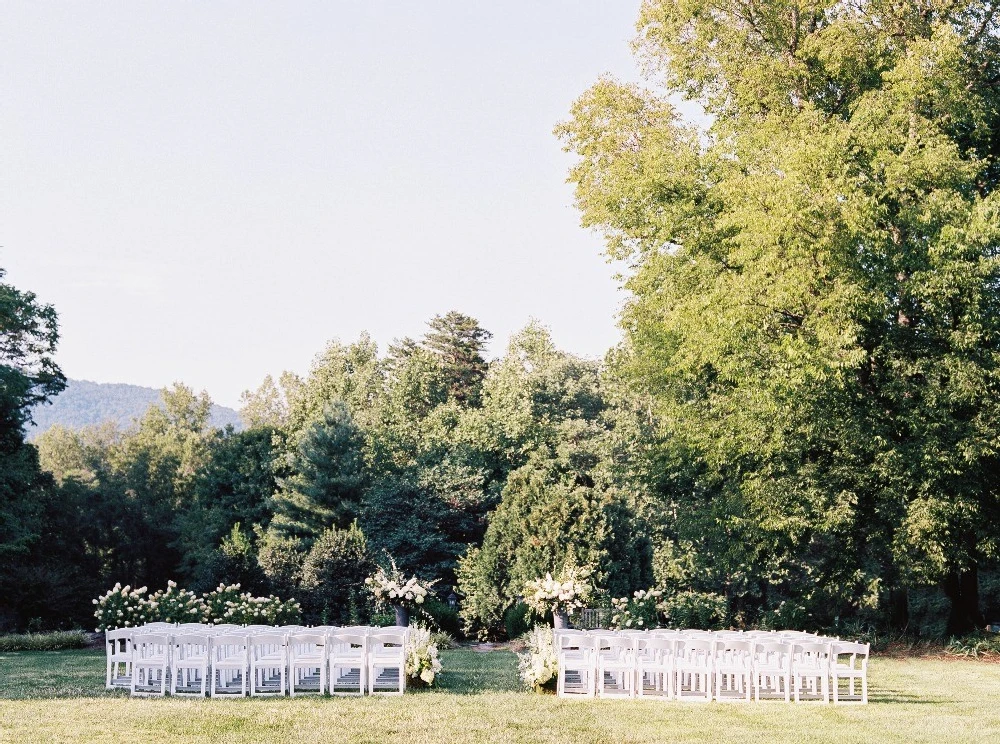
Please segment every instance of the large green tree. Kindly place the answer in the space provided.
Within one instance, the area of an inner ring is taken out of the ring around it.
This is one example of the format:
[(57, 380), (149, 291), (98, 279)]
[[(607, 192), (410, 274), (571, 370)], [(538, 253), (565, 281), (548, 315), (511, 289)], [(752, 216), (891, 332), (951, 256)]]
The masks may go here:
[[(810, 610), (846, 615), (885, 601), (893, 588), (937, 582), (953, 601), (948, 630), (959, 633), (981, 624), (976, 572), (996, 555), (1000, 464), (1000, 271), (1000, 198), (996, 190), (1000, 166), (1000, 28), (996, 3), (965, 0), (868, 1), (646, 0), (642, 8), (636, 45), (655, 81), (649, 89), (604, 78), (580, 98), (559, 134), (580, 159), (571, 174), (584, 222), (606, 232), (609, 256), (625, 262), (631, 297), (621, 316), (627, 339), (618, 356), (623, 374), (654, 401), (664, 440), (686, 465), (667, 497), (706, 532), (720, 553), (730, 544), (758, 574), (756, 588), (739, 587), (764, 609), (825, 587)], [(701, 128), (682, 121), (671, 102), (679, 96), (698, 102), (708, 115)]]

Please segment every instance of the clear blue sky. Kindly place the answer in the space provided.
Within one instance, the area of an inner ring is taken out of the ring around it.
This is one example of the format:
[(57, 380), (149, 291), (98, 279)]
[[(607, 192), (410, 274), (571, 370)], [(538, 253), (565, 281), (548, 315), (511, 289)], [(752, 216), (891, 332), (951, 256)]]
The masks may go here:
[(269, 372), (303, 371), (328, 339), (352, 340), (366, 328), (383, 347), (395, 337), (421, 334), (429, 317), (453, 308), (472, 315), (496, 335), (491, 352), (501, 354), (509, 335), (535, 317), (550, 326), (561, 348), (598, 357), (619, 338), (614, 319), (622, 299), (598, 236), (582, 229), (565, 176), (571, 161), (550, 132), (578, 95), (605, 71), (630, 80), (638, 76), (628, 48), (640, 0), (489, 2), (141, 3), (3, 3), (0, 19), (0, 260), (10, 282), (57, 306), (63, 331), (58, 359), (69, 377), (160, 386), (179, 379), (231, 406)]

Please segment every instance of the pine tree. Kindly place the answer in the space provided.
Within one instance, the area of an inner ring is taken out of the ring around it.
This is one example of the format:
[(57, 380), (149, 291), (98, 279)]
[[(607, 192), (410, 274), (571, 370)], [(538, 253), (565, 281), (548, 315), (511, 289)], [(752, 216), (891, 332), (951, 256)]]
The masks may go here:
[(485, 345), (493, 335), (481, 327), (476, 319), (455, 311), (451, 311), (446, 314), (435, 316), (428, 324), (431, 330), (424, 336), (423, 347), (437, 355), (443, 365), (449, 393), (456, 401), (466, 405), (478, 405), (481, 384), (488, 367), (483, 355)]

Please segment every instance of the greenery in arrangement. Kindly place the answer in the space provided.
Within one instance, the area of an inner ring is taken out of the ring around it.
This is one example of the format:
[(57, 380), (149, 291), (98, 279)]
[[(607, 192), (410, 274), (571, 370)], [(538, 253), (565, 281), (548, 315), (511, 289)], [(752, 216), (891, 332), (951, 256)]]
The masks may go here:
[[(244, 431), (212, 426), (209, 397), (177, 383), (132, 423), (50, 428), (29, 443), (24, 438), (32, 414), (66, 385), (54, 358), (59, 334), (55, 308), (0, 280), (0, 630), (89, 626), (92, 597), (118, 584), (97, 602), (101, 626), (230, 613), (227, 618), (296, 617), (313, 624), (357, 624), (385, 620), (384, 598), (422, 605), (442, 628), (487, 640), (519, 636), (541, 614), (610, 603), (615, 626), (858, 628), (958, 639), (1000, 618), (1000, 35), (994, 5), (974, 0), (899, 2), (644, 0), (634, 49), (650, 74), (645, 85), (600, 78), (575, 103), (556, 133), (575, 160), (570, 176), (584, 225), (601, 231), (623, 277), (622, 342), (597, 362), (557, 349), (549, 331), (536, 321), (514, 334), (496, 360), (484, 355), (490, 332), (456, 310), (430, 318), (424, 333), (380, 349), (368, 335), (321, 349), (308, 373), (268, 376), (243, 398)], [(417, 583), (373, 594), (366, 585), (383, 554)], [(560, 570), (587, 565), (589, 591), (564, 588)], [(685, 122), (675, 104), (681, 98), (703, 109), (705, 117)], [(131, 587), (166, 587), (152, 596)]]

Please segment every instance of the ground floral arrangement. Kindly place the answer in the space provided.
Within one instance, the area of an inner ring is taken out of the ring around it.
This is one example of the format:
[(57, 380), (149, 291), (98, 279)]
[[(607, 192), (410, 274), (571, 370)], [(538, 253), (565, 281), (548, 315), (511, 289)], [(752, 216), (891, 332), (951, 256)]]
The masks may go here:
[(153, 622), (190, 622), (277, 625), (297, 623), (301, 618), (301, 605), (295, 600), (282, 600), (276, 596), (256, 597), (247, 592), (242, 592), (239, 584), (221, 585), (214, 590), (198, 596), (193, 592), (178, 588), (175, 581), (168, 581), (167, 587), (149, 595), (147, 587), (132, 588), (118, 583), (104, 595), (93, 600), (99, 631), (118, 628), (134, 627)]
[(538, 691), (554, 686), (558, 673), (558, 661), (554, 644), (553, 632), (551, 628), (541, 626), (537, 626), (524, 637), (526, 648), (524, 652), (518, 654), (518, 665), (520, 678), (527, 688)]
[(410, 628), (410, 633), (407, 649), (405, 669), (408, 678), (416, 683), (432, 686), (436, 676), (442, 669), (437, 645), (431, 641), (431, 633), (429, 629), (420, 626)]
[(408, 609), (412, 609), (423, 604), (436, 581), (426, 582), (419, 580), (417, 576), (406, 577), (397, 567), (394, 561), (391, 561), (391, 569), (387, 571), (380, 567), (374, 575), (365, 579), (365, 583), (377, 603), (382, 606), (401, 606)]
[(525, 596), (524, 601), (536, 614), (543, 615), (547, 613), (573, 615), (577, 610), (585, 608), (593, 592), (593, 586), (590, 580), (590, 569), (567, 565), (554, 579), (550, 572), (544, 577), (529, 581), (525, 584)]

